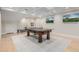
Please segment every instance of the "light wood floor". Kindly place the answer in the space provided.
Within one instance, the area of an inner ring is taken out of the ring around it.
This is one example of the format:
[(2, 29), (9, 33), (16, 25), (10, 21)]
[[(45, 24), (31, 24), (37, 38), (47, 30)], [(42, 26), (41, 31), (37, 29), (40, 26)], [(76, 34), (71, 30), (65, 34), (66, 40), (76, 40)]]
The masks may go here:
[[(11, 36), (16, 35), (23, 34), (25, 33), (21, 33), (17, 34), (9, 34), (3, 35), (0, 41), (0, 52), (15, 52), (16, 50), (15, 46), (12, 40), (11, 41)], [(71, 40), (71, 41), (68, 47), (64, 49), (64, 51), (69, 52), (78, 52), (79, 50), (79, 39), (75, 38), (67, 38)]]
[(2, 35), (2, 38), (0, 40), (0, 52), (15, 52), (16, 50), (15, 46), (11, 38), (11, 37), (15, 35), (23, 34), (25, 33), (11, 33), (13, 34), (8, 34)]
[(67, 48), (66, 47), (65, 51), (75, 52), (79, 52), (79, 39), (75, 39), (74, 37), (74, 39), (72, 38), (71, 42)]
[(5, 35), (1, 38), (0, 43), (0, 51), (3, 52), (10, 52), (11, 51), (12, 52), (16, 50), (14, 45), (11, 39), (11, 35), (10, 34), (6, 34), (8, 35)]

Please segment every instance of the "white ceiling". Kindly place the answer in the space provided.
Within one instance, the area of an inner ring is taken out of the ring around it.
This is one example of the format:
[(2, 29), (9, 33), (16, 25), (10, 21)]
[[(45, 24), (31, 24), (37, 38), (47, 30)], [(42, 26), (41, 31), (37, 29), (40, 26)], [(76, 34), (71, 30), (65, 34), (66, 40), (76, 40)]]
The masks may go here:
[(42, 17), (52, 15), (60, 13), (62, 14), (62, 13), (74, 11), (78, 11), (79, 9), (78, 7), (3, 7), (0, 9), (5, 10), (13, 11), (25, 14), (31, 16), (44, 16)]

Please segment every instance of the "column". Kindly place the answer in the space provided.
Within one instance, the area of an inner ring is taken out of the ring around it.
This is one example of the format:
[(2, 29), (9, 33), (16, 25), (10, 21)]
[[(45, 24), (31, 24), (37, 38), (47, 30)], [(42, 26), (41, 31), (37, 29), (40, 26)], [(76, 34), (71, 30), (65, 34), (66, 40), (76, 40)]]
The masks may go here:
[(54, 28), (56, 31), (60, 31), (63, 27), (62, 28), (63, 24), (63, 18), (62, 14), (56, 14), (54, 17)]

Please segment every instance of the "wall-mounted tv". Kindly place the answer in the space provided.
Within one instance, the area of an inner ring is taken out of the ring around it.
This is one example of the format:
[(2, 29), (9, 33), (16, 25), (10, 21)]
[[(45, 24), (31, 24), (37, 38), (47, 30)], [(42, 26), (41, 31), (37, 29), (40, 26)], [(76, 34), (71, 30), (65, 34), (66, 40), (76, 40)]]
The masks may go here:
[(54, 17), (50, 16), (49, 15), (46, 19), (46, 23), (54, 23)]
[(79, 13), (70, 13), (72, 14), (67, 14), (62, 17), (64, 17), (63, 22), (79, 22)]

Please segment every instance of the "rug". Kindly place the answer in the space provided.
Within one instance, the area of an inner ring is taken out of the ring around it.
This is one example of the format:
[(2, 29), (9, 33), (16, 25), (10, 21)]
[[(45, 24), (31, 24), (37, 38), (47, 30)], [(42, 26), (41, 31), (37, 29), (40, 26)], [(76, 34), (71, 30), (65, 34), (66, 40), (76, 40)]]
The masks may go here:
[(32, 36), (34, 35), (29, 36), (29, 37), (24, 34), (23, 36), (23, 34), (21, 35), (12, 36), (13, 43), (14, 43), (16, 47), (16, 51), (19, 52), (64, 52), (64, 49), (68, 46), (69, 42), (68, 43), (67, 39), (60, 37), (52, 36), (51, 34), (50, 40), (46, 40), (46, 36), (44, 34), (43, 38), (43, 42), (42, 43), (38, 43), (38, 38), (37, 37), (39, 36)]

